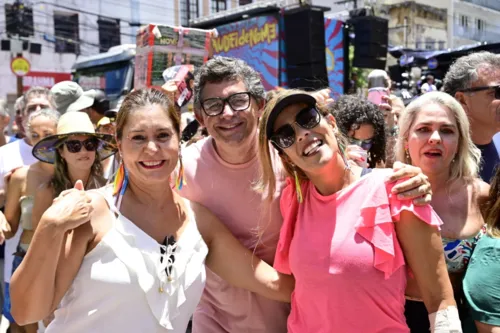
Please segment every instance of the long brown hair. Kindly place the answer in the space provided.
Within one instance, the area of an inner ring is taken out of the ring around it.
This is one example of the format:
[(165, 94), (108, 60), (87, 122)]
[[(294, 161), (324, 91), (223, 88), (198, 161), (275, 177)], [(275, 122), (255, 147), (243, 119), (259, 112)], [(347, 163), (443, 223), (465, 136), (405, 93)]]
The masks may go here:
[[(56, 151), (55, 156), (56, 156), (54, 166), (55, 170), (54, 175), (51, 181), (51, 185), (53, 189), (54, 193), (54, 197), (57, 197), (62, 191), (73, 188), (74, 185), (69, 177), (69, 173), (66, 161), (60, 156), (59, 147)], [(97, 150), (95, 160), (91, 168), (89, 178), (85, 186), (86, 190), (99, 188), (106, 184), (103, 175), (103, 170), (100, 158)], [(62, 141), (58, 146), (60, 147), (62, 145)]]
[(484, 209), (484, 217), (487, 224), (487, 232), (491, 237), (500, 238), (500, 165), (497, 165), (496, 172), (491, 185), (490, 190), (488, 201), (486, 203)]

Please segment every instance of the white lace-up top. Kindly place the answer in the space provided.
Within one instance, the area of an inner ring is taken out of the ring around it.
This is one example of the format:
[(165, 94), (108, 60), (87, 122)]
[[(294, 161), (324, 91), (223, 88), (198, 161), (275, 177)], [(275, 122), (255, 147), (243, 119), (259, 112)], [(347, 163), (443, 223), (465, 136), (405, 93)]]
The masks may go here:
[(133, 333), (142, 332), (162, 332), (185, 333), (189, 320), (199, 301), (205, 284), (205, 268), (204, 264), (208, 249), (198, 230), (188, 200), (186, 205), (190, 216), (188, 224), (180, 238), (174, 245), (161, 245), (121, 214), (114, 207), (111, 197), (107, 195), (108, 203), (117, 216), (113, 226), (97, 246), (84, 257), (82, 264), (72, 284), (55, 313), (55, 318), (45, 332), (49, 333), (94, 332), (92, 333), (107, 332)]

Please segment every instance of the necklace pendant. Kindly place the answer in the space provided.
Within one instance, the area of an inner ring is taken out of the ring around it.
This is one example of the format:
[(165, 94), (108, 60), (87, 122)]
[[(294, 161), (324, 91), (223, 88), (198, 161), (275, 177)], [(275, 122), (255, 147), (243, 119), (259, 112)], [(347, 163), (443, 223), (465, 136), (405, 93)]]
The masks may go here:
[(160, 286), (158, 290), (160, 292), (158, 293), (163, 293), (164, 291), (163, 286)]
[(174, 279), (170, 276), (168, 276), (167, 280), (169, 281), (167, 282), (172, 282), (173, 280)]

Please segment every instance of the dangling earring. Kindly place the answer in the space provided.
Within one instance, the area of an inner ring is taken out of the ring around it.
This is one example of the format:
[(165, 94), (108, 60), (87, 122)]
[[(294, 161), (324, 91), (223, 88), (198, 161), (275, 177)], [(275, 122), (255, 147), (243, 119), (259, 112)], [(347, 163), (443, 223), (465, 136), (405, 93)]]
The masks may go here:
[(340, 143), (338, 143), (338, 148), (339, 146), (340, 153), (345, 165), (345, 170), (351, 170), (351, 168), (346, 157), (345, 150), (344, 146)]
[(179, 169), (176, 180), (176, 187), (179, 191), (180, 190), (186, 185), (184, 177), (184, 169), (182, 159), (181, 149), (179, 146)]
[(411, 159), (410, 157), (409, 150), (407, 149), (405, 149), (405, 156), (408, 163), (411, 163)]
[(293, 173), (294, 175), (295, 185), (297, 197), (298, 202), (301, 203), (303, 202), (303, 198), (301, 188), (300, 183), (296, 169), (295, 165), (293, 163), (292, 165)]
[(120, 192), (124, 182), (125, 178), (125, 169), (123, 163), (124, 162), (120, 162), (120, 165), (115, 175), (113, 186), (113, 195), (115, 196)]

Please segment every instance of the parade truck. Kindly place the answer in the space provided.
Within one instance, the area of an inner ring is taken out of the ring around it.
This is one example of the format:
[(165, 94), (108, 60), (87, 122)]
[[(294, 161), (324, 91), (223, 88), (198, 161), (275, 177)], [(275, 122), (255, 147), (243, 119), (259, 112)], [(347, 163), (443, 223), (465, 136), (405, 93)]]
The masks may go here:
[[(192, 64), (199, 66), (210, 58), (217, 55), (239, 58), (244, 60), (261, 74), (263, 85), (267, 91), (278, 87), (289, 88), (302, 88), (308, 90), (330, 87), (333, 96), (344, 94), (344, 22), (323, 17), (323, 8), (313, 8), (309, 6), (290, 9), (284, 8), (281, 1), (275, 1), (273, 6), (266, 3), (265, 10), (254, 11), (252, 5), (241, 6), (230, 11), (211, 16), (190, 21), (191, 28), (175, 27), (150, 24), (141, 28), (138, 33), (136, 45), (124, 45), (111, 48), (108, 52), (94, 56), (79, 58), (73, 67), (73, 78), (85, 89), (103, 89), (114, 105), (119, 105), (122, 98), (135, 87), (154, 86), (161, 86), (162, 71), (173, 65)], [(307, 27), (316, 27), (313, 31)], [(305, 38), (302, 31), (306, 31)]]
[(347, 37), (343, 21), (324, 17), (324, 12), (330, 8), (314, 6), (307, 0), (267, 0), (236, 7), (219, 13), (190, 20), (190, 26), (204, 29), (217, 28), (218, 36), (212, 39), (213, 54), (243, 59), (261, 74), (264, 86), (268, 91), (277, 87), (311, 90), (330, 87), (333, 96), (343, 95), (344, 91), (344, 56), (348, 44), (344, 43)]
[(84, 90), (97, 89), (104, 91), (110, 102), (110, 107), (115, 108), (120, 105), (123, 99), (133, 88), (135, 65), (136, 45), (132, 44), (127, 44), (112, 47), (106, 52), (91, 56), (79, 57), (72, 68), (72, 73), (73, 81), (77, 82)]

